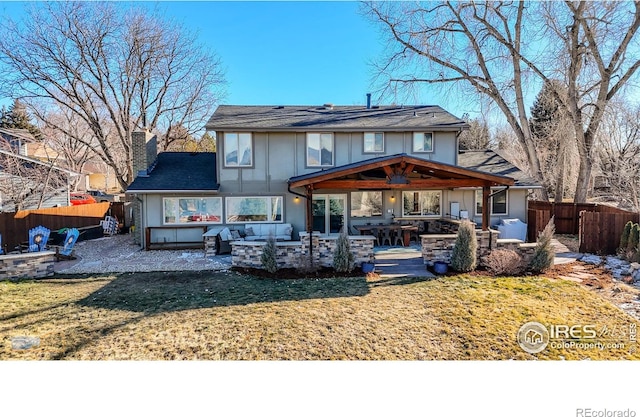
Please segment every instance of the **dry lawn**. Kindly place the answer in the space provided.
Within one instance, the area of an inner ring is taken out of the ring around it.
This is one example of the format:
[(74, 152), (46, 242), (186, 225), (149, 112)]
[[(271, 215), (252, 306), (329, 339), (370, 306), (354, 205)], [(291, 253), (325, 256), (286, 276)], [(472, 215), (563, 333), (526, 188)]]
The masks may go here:
[[(430, 279), (383, 279), (378, 276), (316, 279), (265, 279), (233, 273), (173, 272), (59, 278), (18, 283), (0, 282), (0, 359), (163, 360), (443, 360), (572, 359), (640, 359), (640, 354), (627, 342), (624, 349), (585, 350), (549, 348), (536, 355), (526, 353), (517, 344), (516, 335), (521, 325), (530, 320), (549, 324), (593, 324), (609, 332), (607, 337), (621, 339), (625, 330), (636, 321), (597, 294), (576, 283), (543, 277), (503, 278), (464, 275)], [(40, 337), (40, 346), (25, 350), (12, 349), (11, 339), (18, 336)]]

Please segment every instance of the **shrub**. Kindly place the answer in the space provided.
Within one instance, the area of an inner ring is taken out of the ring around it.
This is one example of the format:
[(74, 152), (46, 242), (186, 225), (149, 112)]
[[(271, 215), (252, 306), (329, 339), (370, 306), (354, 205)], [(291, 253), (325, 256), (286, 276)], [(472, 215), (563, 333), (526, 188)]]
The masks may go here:
[(635, 222), (631, 228), (628, 240), (627, 249), (627, 253), (628, 251), (630, 257), (634, 257), (635, 253), (637, 252), (640, 241), (640, 225)]
[(477, 262), (477, 245), (478, 245), (474, 226), (470, 221), (466, 220), (461, 222), (457, 234), (451, 257), (451, 267), (458, 272), (469, 272), (475, 269)]
[(533, 256), (528, 266), (529, 270), (535, 273), (542, 273), (549, 269), (553, 264), (555, 254), (551, 244), (555, 231), (554, 219), (553, 216), (540, 234), (539, 234)]
[(263, 249), (263, 252), (261, 256), (261, 261), (262, 265), (269, 273), (273, 274), (278, 271), (277, 260), (277, 251), (276, 242), (273, 236), (269, 236)]
[(333, 261), (333, 265), (334, 269), (338, 272), (351, 272), (354, 267), (354, 257), (351, 251), (350, 244), (348, 236), (344, 231), (338, 237), (336, 244), (336, 248), (334, 254)]
[(633, 222), (632, 221), (628, 221), (625, 226), (620, 240), (619, 249), (619, 253), (625, 255), (628, 249), (628, 243), (630, 235), (631, 230), (633, 226)]
[(524, 271), (525, 267), (522, 256), (513, 250), (501, 249), (493, 250), (490, 254), (483, 258), (483, 264), (492, 275), (499, 276), (512, 276), (519, 275)]

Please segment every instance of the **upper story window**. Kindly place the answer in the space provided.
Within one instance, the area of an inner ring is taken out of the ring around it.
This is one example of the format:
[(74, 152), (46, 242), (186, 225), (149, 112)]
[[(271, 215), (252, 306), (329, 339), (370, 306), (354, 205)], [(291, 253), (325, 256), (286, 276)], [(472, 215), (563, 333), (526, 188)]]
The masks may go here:
[(433, 152), (433, 132), (414, 132), (413, 137), (413, 153), (426, 152)]
[[(493, 195), (490, 199), (490, 215), (508, 215), (508, 190), (502, 190)], [(482, 215), (482, 206), (483, 202), (482, 195), (482, 190), (476, 190), (476, 215)]]
[(231, 133), (229, 132), (224, 134), (224, 165), (227, 167), (250, 167), (253, 165), (252, 148), (252, 137), (251, 133)]
[(384, 134), (381, 132), (364, 132), (364, 153), (380, 153), (384, 152)]
[(333, 139), (333, 133), (307, 133), (307, 166), (314, 167), (333, 166), (334, 162)]

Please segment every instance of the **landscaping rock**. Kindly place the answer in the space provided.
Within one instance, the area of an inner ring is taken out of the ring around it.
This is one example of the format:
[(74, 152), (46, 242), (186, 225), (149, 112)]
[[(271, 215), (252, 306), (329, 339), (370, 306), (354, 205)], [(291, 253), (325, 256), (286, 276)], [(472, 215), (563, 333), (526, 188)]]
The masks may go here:
[(28, 349), (32, 347), (38, 347), (40, 343), (40, 339), (37, 337), (21, 336), (11, 338), (12, 348), (18, 350), (23, 350)]
[(603, 261), (602, 257), (595, 255), (590, 254), (586, 254), (579, 260), (581, 261), (588, 264), (597, 265), (601, 265)]

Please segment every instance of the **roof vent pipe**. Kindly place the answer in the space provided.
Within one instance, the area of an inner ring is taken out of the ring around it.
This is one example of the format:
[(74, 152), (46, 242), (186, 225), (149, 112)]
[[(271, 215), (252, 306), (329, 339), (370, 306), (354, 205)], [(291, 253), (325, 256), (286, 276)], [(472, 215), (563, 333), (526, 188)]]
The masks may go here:
[(370, 109), (371, 107), (371, 93), (367, 93), (366, 95), (367, 99), (367, 107), (365, 108)]

